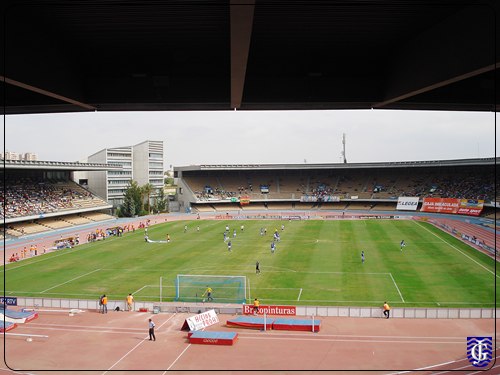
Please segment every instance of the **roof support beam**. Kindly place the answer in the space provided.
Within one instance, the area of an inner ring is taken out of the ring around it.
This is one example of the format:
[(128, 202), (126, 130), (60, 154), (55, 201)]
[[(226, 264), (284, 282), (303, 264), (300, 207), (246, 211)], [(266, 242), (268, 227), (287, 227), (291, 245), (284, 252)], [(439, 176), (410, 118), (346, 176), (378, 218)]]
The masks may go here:
[[(490, 8), (483, 6), (475, 6), (463, 10), (449, 17), (422, 33), (412, 40), (407, 42), (405, 47), (400, 49), (400, 53), (389, 58), (384, 99), (380, 102), (372, 104), (372, 108), (380, 108), (447, 85), (488, 72), (498, 67), (498, 63), (495, 59), (495, 22)], [(493, 105), (493, 91), (491, 95)]]
[(255, 5), (255, 0), (231, 0), (230, 5), (230, 28), (231, 84), (231, 109), (240, 109), (242, 102), (246, 71), (251, 38)]
[(30, 85), (8, 78), (0, 75), (0, 82), (2, 82), (24, 89), (43, 95), (69, 103), (83, 108), (89, 110), (97, 110), (94, 106), (74, 100), (58, 94)]

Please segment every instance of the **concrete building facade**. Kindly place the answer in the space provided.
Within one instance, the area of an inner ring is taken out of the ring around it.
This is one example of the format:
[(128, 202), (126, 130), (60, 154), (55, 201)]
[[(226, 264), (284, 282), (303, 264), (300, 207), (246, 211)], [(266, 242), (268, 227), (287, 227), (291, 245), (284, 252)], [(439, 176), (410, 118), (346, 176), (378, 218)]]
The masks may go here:
[(164, 162), (163, 141), (153, 141), (147, 140), (136, 145), (103, 149), (88, 157), (86, 162), (93, 163), (105, 163), (113, 165), (121, 166), (122, 170), (117, 171), (89, 172), (85, 175), (79, 175), (78, 179), (88, 179), (88, 187), (90, 191), (103, 198), (114, 207), (118, 207), (123, 203), (124, 193), (129, 185), (129, 181), (134, 180), (141, 186), (149, 183), (153, 185), (155, 190), (151, 197), (156, 196), (156, 190), (163, 187)]

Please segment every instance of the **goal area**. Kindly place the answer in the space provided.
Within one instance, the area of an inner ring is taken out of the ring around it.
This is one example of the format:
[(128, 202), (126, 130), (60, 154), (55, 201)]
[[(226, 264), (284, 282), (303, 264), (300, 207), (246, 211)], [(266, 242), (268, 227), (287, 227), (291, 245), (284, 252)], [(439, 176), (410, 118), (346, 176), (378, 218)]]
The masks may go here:
[(212, 300), (209, 302), (232, 303), (245, 303), (247, 299), (247, 283), (246, 276), (214, 275), (177, 275), (175, 282), (175, 289), (176, 293), (175, 300), (186, 302), (208, 302), (206, 291), (208, 287), (212, 289), (211, 296)]

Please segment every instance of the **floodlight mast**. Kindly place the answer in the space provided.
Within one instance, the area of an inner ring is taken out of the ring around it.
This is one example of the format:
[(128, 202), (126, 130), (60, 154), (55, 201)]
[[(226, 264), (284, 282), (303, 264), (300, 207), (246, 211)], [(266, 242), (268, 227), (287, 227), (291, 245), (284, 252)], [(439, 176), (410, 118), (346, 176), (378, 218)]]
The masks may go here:
[(346, 144), (346, 135), (347, 134), (343, 133), (342, 141), (343, 149), (342, 153), (343, 159), (343, 163), (347, 163), (346, 156), (346, 152), (345, 148)]

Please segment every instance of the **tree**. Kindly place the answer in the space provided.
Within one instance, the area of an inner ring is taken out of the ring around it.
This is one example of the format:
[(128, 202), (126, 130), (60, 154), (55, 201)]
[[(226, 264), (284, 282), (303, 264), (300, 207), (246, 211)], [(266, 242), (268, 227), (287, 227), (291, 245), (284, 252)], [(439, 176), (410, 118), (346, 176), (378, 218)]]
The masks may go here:
[(154, 192), (155, 188), (151, 183), (147, 183), (141, 187), (142, 199), (142, 201), (146, 200), (145, 205), (145, 209), (149, 212), (147, 213), (151, 213), (151, 194)]
[(130, 179), (129, 185), (126, 190), (124, 196), (124, 202), (121, 206), (121, 213), (126, 217), (131, 217), (135, 215), (140, 214), (143, 206), (141, 193), (141, 189), (136, 181)]
[(162, 212), (166, 211), (167, 207), (167, 198), (165, 195), (163, 188), (159, 188), (158, 191), (157, 196), (155, 201), (154, 210), (158, 212)]
[(127, 217), (133, 217), (135, 214), (135, 206), (133, 198), (129, 191), (127, 190), (124, 197), (124, 201), (120, 208), (120, 212), (122, 216)]

